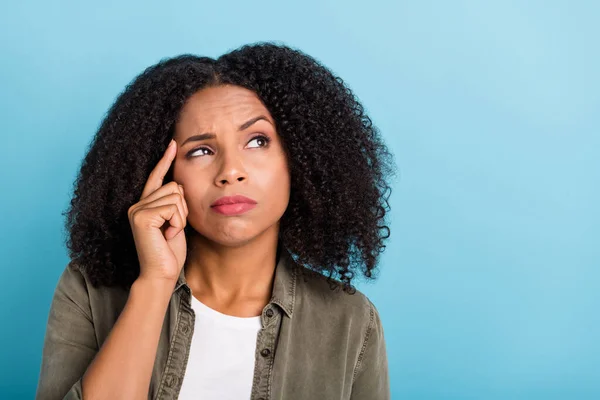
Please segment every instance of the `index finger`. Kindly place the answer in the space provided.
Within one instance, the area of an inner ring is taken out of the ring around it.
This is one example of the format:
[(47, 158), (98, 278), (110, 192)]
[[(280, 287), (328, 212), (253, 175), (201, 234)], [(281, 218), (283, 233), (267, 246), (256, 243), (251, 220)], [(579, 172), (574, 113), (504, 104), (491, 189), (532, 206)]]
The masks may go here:
[(176, 142), (172, 140), (166, 150), (163, 156), (151, 172), (149, 176), (142, 192), (141, 199), (146, 197), (158, 189), (163, 185), (163, 181), (165, 176), (169, 170), (170, 166), (172, 162), (175, 157), (177, 150), (176, 151), (177, 146)]

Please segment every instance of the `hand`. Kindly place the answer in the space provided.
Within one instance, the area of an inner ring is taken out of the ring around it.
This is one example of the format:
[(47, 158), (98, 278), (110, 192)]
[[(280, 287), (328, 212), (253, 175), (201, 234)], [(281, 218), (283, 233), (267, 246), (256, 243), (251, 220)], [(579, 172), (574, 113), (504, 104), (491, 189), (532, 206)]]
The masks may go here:
[(167, 148), (162, 158), (151, 172), (148, 178), (139, 201), (130, 207), (128, 211), (128, 216), (134, 239), (140, 265), (140, 274), (138, 279), (143, 278), (176, 281), (185, 262), (187, 251), (186, 241), (184, 229), (187, 223), (188, 208), (184, 196), (184, 191), (182, 186), (173, 181), (163, 185), (163, 180), (169, 169), (177, 153), (177, 143), (173, 140)]

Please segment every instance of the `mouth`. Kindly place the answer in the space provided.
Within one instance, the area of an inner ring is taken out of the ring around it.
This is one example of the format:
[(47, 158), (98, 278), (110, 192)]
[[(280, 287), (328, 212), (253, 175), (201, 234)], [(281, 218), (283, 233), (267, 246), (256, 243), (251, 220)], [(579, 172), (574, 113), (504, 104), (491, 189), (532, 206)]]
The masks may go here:
[(225, 215), (237, 215), (242, 214), (256, 207), (257, 203), (256, 201), (247, 197), (240, 195), (236, 195), (234, 196), (228, 196), (222, 197), (217, 200), (211, 205), (211, 209), (220, 214)]
[(242, 214), (256, 207), (256, 204), (246, 203), (236, 203), (232, 204), (225, 204), (221, 205), (211, 206), (211, 209), (220, 214), (227, 215), (237, 215)]

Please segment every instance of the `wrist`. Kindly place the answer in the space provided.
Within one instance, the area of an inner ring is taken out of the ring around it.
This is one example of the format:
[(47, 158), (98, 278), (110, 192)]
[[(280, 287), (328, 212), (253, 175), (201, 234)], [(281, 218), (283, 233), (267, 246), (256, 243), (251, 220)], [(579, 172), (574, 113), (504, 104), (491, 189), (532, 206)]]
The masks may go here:
[(139, 276), (133, 283), (131, 289), (133, 291), (145, 293), (151, 293), (155, 295), (159, 295), (162, 294), (170, 296), (174, 289), (175, 285), (177, 281), (172, 279), (160, 278), (153, 278), (149, 277)]

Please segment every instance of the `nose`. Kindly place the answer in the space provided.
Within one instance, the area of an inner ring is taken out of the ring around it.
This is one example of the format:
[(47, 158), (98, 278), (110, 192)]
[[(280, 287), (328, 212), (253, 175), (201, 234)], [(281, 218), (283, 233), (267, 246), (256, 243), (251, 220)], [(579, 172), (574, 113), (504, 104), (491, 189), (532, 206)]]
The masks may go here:
[(245, 170), (240, 156), (235, 152), (230, 151), (226, 153), (222, 153), (221, 166), (217, 175), (215, 178), (215, 184), (218, 186), (223, 186), (227, 184), (232, 184), (235, 182), (241, 182), (247, 179), (247, 174)]

